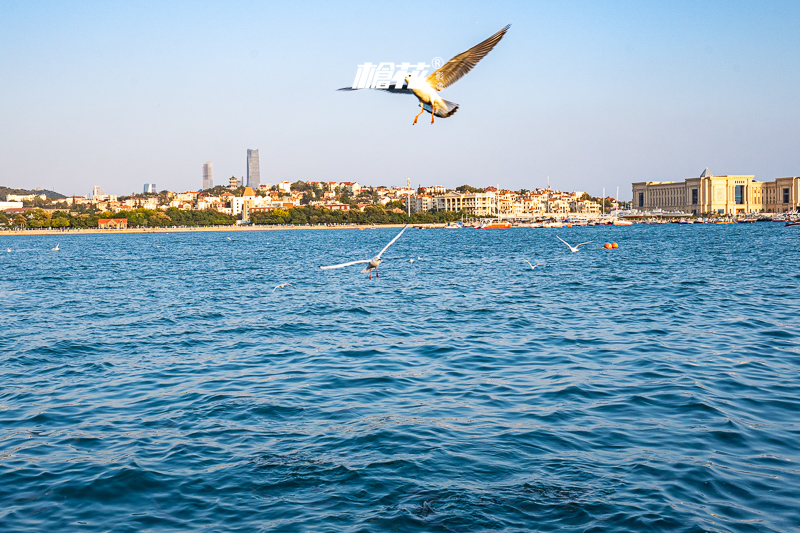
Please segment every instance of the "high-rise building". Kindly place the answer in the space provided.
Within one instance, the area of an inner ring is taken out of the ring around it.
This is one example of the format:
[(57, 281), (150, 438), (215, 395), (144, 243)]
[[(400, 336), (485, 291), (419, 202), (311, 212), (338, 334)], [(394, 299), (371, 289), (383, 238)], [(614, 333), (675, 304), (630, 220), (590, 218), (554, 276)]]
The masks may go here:
[(92, 196), (93, 198), (98, 197), (102, 197), (106, 196), (106, 194), (104, 190), (99, 186), (94, 186)]
[(146, 193), (157, 193), (156, 184), (152, 183), (145, 183), (144, 185), (143, 192)]
[(260, 177), (259, 158), (258, 149), (247, 149), (247, 186), (257, 189), (260, 184)]
[(203, 164), (203, 174), (202, 189), (204, 190), (213, 188), (213, 164), (210, 160)]

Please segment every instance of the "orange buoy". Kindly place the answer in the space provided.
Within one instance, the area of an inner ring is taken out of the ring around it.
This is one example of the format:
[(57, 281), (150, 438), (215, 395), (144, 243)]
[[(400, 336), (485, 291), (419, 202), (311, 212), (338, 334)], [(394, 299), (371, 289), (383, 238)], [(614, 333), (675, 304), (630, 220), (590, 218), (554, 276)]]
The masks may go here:
[(610, 249), (612, 248), (612, 244), (607, 242), (603, 245), (604, 249)]
[(619, 247), (618, 243), (614, 242), (611, 245), (612, 248), (617, 249)]

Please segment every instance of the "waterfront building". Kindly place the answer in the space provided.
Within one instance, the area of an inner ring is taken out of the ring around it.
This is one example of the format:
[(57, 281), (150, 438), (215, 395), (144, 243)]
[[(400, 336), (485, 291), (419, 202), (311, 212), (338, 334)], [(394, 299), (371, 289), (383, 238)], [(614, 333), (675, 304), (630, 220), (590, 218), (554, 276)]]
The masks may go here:
[(152, 183), (145, 183), (143, 188), (143, 192), (146, 194), (152, 193), (153, 194), (157, 194), (157, 191), (156, 184)]
[(260, 170), (258, 149), (247, 149), (247, 186), (255, 189), (259, 187), (260, 183)]
[(202, 189), (205, 190), (213, 188), (213, 163), (210, 161), (208, 161), (203, 164), (202, 170), (203, 174), (202, 183)]
[(435, 199), (432, 195), (424, 194), (411, 195), (409, 199), (410, 206), (411, 213), (432, 211), (435, 206)]
[(632, 184), (633, 200), (633, 208), (642, 211), (658, 209), (665, 211), (679, 211), (696, 215), (705, 214), (733, 215), (752, 213), (779, 213), (800, 210), (800, 177), (790, 177), (778, 178), (771, 182), (757, 182), (752, 175), (736, 175), (714, 176), (707, 168), (698, 178), (686, 178), (683, 182), (663, 181), (636, 182)]
[(5, 211), (11, 209), (23, 209), (23, 202), (19, 201), (5, 201), (0, 203), (0, 211)]
[(449, 192), (443, 195), (435, 197), (437, 211), (466, 211), (476, 216), (495, 216), (498, 210), (496, 194), (493, 192), (463, 194), (455, 192)]
[(98, 219), (98, 229), (127, 229), (128, 225), (128, 218), (120, 218), (118, 219)]

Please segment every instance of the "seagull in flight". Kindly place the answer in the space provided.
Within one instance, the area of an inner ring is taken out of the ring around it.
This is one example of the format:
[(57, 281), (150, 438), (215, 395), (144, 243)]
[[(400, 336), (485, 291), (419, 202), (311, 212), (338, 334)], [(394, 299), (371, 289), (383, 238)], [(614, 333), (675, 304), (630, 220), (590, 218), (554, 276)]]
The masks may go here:
[(559, 237), (557, 236), (558, 239), (570, 248), (571, 253), (575, 253), (579, 251), (579, 247), (590, 243), (594, 241), (589, 241), (582, 243), (578, 244), (574, 247), (570, 245), (565, 241)]
[(274, 287), (272, 292), (280, 288), (282, 289), (288, 286), (294, 288), (294, 286), (290, 283), (282, 283), (284, 284), (280, 284)]
[(350, 262), (334, 265), (320, 266), (322, 270), (336, 269), (359, 264), (367, 263), (367, 266), (360, 272), (365, 273), (369, 272), (369, 279), (371, 279), (371, 272), (374, 268), (376, 272), (376, 277), (378, 277), (378, 273), (377, 268), (382, 261), (381, 256), (390, 246), (396, 242), (409, 225), (407, 223), (398, 234), (374, 257), (372, 259), (352, 261)]
[[(404, 87), (400, 88), (397, 84), (377, 89), (399, 94), (412, 94), (417, 97), (421, 110), (415, 117), (413, 124), (416, 124), (419, 117), (425, 111), (431, 113), (431, 124), (434, 124), (434, 117), (447, 118), (454, 114), (458, 110), (459, 104), (441, 98), (438, 93), (454, 83), (470, 71), (481, 59), (487, 55), (502, 38), (511, 26), (507, 25), (499, 31), (479, 44), (455, 56), (425, 79), (406, 75)], [(360, 90), (357, 88), (347, 87), (338, 90)]]
[(54, 251), (59, 251), (59, 244), (57, 243), (55, 247), (50, 250)]
[(531, 264), (526, 258), (524, 262), (528, 263), (531, 268), (531, 270), (535, 270), (535, 268), (540, 266), (544, 266), (544, 263), (540, 263), (535, 265)]

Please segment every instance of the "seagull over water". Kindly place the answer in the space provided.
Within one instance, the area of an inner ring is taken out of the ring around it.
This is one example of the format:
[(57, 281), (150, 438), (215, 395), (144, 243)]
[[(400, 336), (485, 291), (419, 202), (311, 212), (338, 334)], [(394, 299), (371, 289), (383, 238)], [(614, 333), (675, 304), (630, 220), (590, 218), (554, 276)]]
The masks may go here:
[(280, 284), (274, 287), (272, 292), (280, 288), (282, 289), (288, 286), (294, 288), (294, 286), (290, 283), (282, 283), (284, 284)]
[(57, 243), (55, 247), (50, 250), (54, 251), (59, 251), (59, 244)]
[(589, 241), (582, 243), (578, 244), (574, 247), (569, 244), (565, 241), (559, 237), (557, 236), (558, 239), (569, 247), (571, 252), (575, 253), (579, 251), (579, 247), (590, 243), (594, 241)]
[[(399, 89), (395, 84), (385, 88), (377, 88), (391, 93), (404, 94), (412, 94), (417, 97), (421, 110), (415, 117), (413, 124), (416, 124), (419, 117), (424, 111), (431, 113), (431, 124), (434, 124), (434, 117), (447, 118), (454, 114), (458, 110), (459, 104), (441, 98), (438, 93), (454, 83), (470, 71), (481, 59), (487, 55), (502, 38), (511, 26), (507, 25), (499, 31), (479, 44), (455, 56), (425, 79), (410, 76), (405, 76), (406, 86)], [(347, 87), (338, 90), (360, 90), (357, 88)]]
[(531, 270), (535, 270), (535, 268), (540, 266), (544, 266), (544, 263), (540, 263), (535, 265), (531, 264), (526, 258), (524, 262), (528, 263), (531, 268)]
[(384, 252), (395, 242), (396, 242), (409, 225), (407, 223), (398, 234), (374, 257), (371, 259), (353, 261), (336, 265), (320, 266), (322, 270), (336, 269), (354, 265), (367, 263), (367, 266), (360, 272), (365, 273), (369, 272), (369, 279), (371, 279), (371, 271), (374, 269), (376, 273), (376, 277), (378, 277), (378, 273), (377, 269), (382, 260), (381, 257)]

